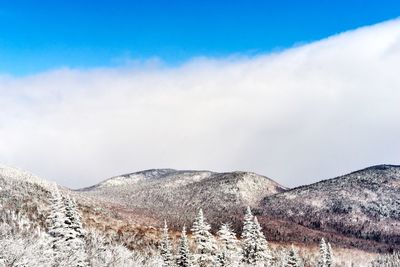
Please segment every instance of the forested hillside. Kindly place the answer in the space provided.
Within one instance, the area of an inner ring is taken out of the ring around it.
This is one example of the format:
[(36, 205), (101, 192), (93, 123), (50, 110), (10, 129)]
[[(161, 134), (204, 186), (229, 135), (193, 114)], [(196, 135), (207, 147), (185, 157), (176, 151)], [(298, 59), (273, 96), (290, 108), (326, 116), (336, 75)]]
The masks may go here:
[[(64, 188), (21, 170), (2, 166), (0, 172), (0, 266), (191, 266), (195, 267), (228, 266), (266, 266), (277, 267), (302, 266), (306, 267), (359, 266), (399, 266), (399, 253), (392, 253), (398, 246), (398, 210), (399, 166), (376, 166), (340, 177), (315, 184), (292, 189), (288, 189), (263, 176), (245, 172), (219, 173), (200, 171), (151, 170), (112, 178), (90, 188), (75, 191)], [(378, 232), (383, 238), (376, 239)], [(358, 225), (360, 230), (353, 231)]]

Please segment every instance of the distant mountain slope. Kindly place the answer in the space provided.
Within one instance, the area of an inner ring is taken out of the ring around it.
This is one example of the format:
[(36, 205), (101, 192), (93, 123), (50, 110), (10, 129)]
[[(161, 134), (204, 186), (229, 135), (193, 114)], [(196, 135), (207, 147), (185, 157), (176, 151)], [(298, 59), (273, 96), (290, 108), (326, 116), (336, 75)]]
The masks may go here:
[[(400, 166), (388, 165), (380, 165), (371, 167), (336, 178), (322, 181), (317, 183), (292, 189), (282, 193), (265, 197), (260, 204), (260, 214), (272, 218), (296, 223), (316, 230), (380, 242), (400, 249)], [(299, 233), (300, 240), (303, 234)]]
[(17, 215), (24, 214), (38, 227), (44, 228), (44, 224), (48, 210), (48, 201), (50, 194), (51, 183), (28, 172), (20, 170), (16, 168), (0, 165), (0, 223), (5, 219), (1, 217), (8, 213)]
[[(201, 207), (215, 231), (221, 222), (230, 222), (239, 232), (242, 226), (243, 212), (246, 206), (250, 205), (257, 216), (269, 240), (286, 243), (297, 242), (304, 244), (315, 244), (324, 236), (334, 245), (371, 251), (387, 251), (393, 249), (400, 249), (400, 166), (386, 165), (379, 165), (351, 173), (347, 175), (292, 189), (286, 189), (267, 177), (248, 172), (235, 172), (219, 173), (207, 171), (181, 171), (169, 169), (154, 169), (110, 178), (94, 186), (80, 190), (71, 190), (60, 188), (63, 194), (72, 195), (76, 198), (83, 216), (83, 221), (86, 228), (94, 228), (101, 231), (132, 248), (156, 247), (159, 233), (156, 227), (160, 226), (163, 219), (167, 219), (172, 229), (178, 230), (184, 224), (191, 226), (196, 211)], [(43, 229), (48, 209), (48, 199), (54, 185), (29, 173), (13, 168), (0, 166), (0, 210), (22, 212)]]
[(141, 215), (153, 218), (159, 222), (164, 218), (169, 220), (171, 225), (180, 226), (185, 223), (191, 223), (198, 209), (203, 208), (206, 215), (213, 219), (212, 223), (216, 225), (223, 221), (238, 221), (242, 216), (243, 208), (248, 205), (255, 207), (263, 197), (285, 191), (285, 188), (267, 177), (248, 172), (237, 172), (219, 173), (207, 171), (181, 171), (169, 169), (155, 169), (113, 177), (99, 184), (79, 191), (83, 195), (99, 198), (117, 203), (129, 208)]

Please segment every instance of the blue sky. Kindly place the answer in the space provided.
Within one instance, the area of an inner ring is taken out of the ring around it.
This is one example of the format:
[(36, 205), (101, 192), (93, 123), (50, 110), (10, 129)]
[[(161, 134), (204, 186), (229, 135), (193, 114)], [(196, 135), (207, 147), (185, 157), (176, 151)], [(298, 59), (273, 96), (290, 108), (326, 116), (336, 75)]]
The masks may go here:
[(399, 15), (400, 1), (328, 1), (324, 0), (312, 1), (206, 1), (178, 1), (174, 0), (156, 1), (98, 1), (2, 1), (0, 8), (0, 74), (8, 74), (22, 76), (62, 67), (79, 68), (105, 67), (125, 64), (127, 60), (144, 60), (155, 57), (170, 65), (178, 64), (196, 56), (222, 57), (232, 54), (256, 54), (279, 50), (299, 44), (316, 40), (344, 31), (394, 18)]

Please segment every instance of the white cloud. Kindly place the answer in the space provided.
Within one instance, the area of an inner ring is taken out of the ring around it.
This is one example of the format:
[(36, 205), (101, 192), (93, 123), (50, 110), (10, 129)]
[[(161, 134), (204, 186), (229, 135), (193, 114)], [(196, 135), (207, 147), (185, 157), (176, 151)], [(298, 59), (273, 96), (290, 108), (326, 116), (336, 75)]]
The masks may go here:
[(68, 186), (79, 187), (90, 185), (110, 176), (149, 168), (208, 169), (219, 171), (250, 170), (269, 176), (285, 185), (292, 186), (311, 182), (330, 177), (373, 164), (400, 162), (400, 77), (399, 73), (400, 51), (400, 19), (348, 32), (320, 41), (274, 54), (268, 54), (255, 57), (233, 57), (225, 59), (195, 59), (177, 68), (156, 67), (147, 63), (145, 67), (81, 70), (62, 69), (22, 78), (0, 77), (0, 162), (24, 168)]

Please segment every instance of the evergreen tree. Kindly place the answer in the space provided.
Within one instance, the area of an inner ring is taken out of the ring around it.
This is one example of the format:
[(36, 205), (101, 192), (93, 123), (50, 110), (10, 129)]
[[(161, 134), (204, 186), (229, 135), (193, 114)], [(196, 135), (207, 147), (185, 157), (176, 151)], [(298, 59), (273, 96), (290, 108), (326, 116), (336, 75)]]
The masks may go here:
[(288, 253), (284, 267), (300, 267), (301, 265), (301, 263), (296, 251), (292, 244), (292, 246)]
[(178, 267), (192, 267), (191, 258), (189, 247), (188, 240), (186, 233), (186, 229), (184, 225), (181, 235), (178, 249), (178, 253), (176, 263)]
[(52, 189), (50, 203), (50, 212), (47, 219), (48, 232), (51, 237), (51, 247), (53, 251), (53, 255), (54, 261), (56, 265), (61, 265), (67, 257), (68, 253), (68, 249), (65, 238), (66, 238), (67, 234), (65, 222), (66, 221), (65, 212), (65, 208), (62, 199), (62, 197), (56, 185)]
[(242, 232), (241, 236), (242, 242), (242, 261), (245, 263), (250, 264), (254, 264), (255, 262), (255, 252), (254, 231), (254, 217), (249, 206), (247, 209), (244, 218), (244, 223)]
[(48, 228), (48, 232), (52, 239), (51, 242), (51, 246), (53, 250), (53, 256), (55, 265), (60, 266), (83, 267), (88, 266), (87, 261), (87, 256), (85, 252), (84, 230), (83, 230), (79, 214), (76, 208), (75, 202), (68, 197), (63, 198), (56, 185), (54, 186), (52, 192), (52, 196), (50, 200), (51, 204), (51, 209), (47, 220)]
[(204, 218), (202, 209), (200, 209), (198, 215), (195, 220), (193, 224), (192, 231), (194, 242), (196, 246), (196, 262), (199, 267), (206, 267), (215, 265), (215, 256), (217, 249), (215, 240), (210, 231), (211, 228)]
[(162, 238), (160, 246), (160, 253), (163, 260), (163, 267), (167, 267), (174, 266), (174, 259), (173, 255), (171, 242), (169, 236), (167, 223), (168, 222), (164, 221), (164, 226), (162, 234)]
[(227, 266), (235, 266), (238, 264), (239, 258), (238, 251), (238, 247), (237, 245), (238, 241), (235, 234), (231, 229), (229, 224), (222, 224), (218, 232), (217, 232), (220, 243), (219, 253), (217, 257), (218, 265), (222, 267)]
[(319, 251), (320, 253), (318, 263), (318, 267), (326, 267), (328, 266), (327, 263), (328, 248), (326, 243), (323, 237), (320, 242), (320, 246)]
[(244, 217), (244, 224), (242, 234), (242, 262), (249, 264), (258, 264), (271, 265), (272, 256), (271, 251), (269, 247), (260, 225), (257, 218), (252, 214), (250, 207), (247, 207), (246, 213)]
[(255, 263), (259, 264), (263, 263), (267, 265), (267, 266), (270, 265), (271, 261), (272, 258), (270, 249), (264, 235), (262, 231), (262, 229), (257, 219), (257, 217), (254, 217), (253, 223), (253, 227), (254, 249), (254, 255)]
[(69, 251), (73, 253), (69, 255), (70, 266), (82, 267), (87, 266), (87, 255), (85, 249), (85, 236), (86, 232), (84, 230), (81, 221), (81, 217), (78, 211), (76, 203), (74, 199), (72, 199), (68, 196), (64, 197), (65, 215), (65, 223), (66, 233), (65, 240)]
[(65, 214), (66, 218), (65, 222), (67, 229), (74, 233), (74, 237), (84, 239), (86, 234), (84, 229), (83, 228), (80, 214), (79, 214), (75, 200), (67, 196), (67, 197), (64, 198), (65, 210)]
[(331, 245), (328, 241), (327, 246), (326, 262), (326, 266), (329, 267), (333, 267), (334, 265), (333, 261), (333, 257)]

